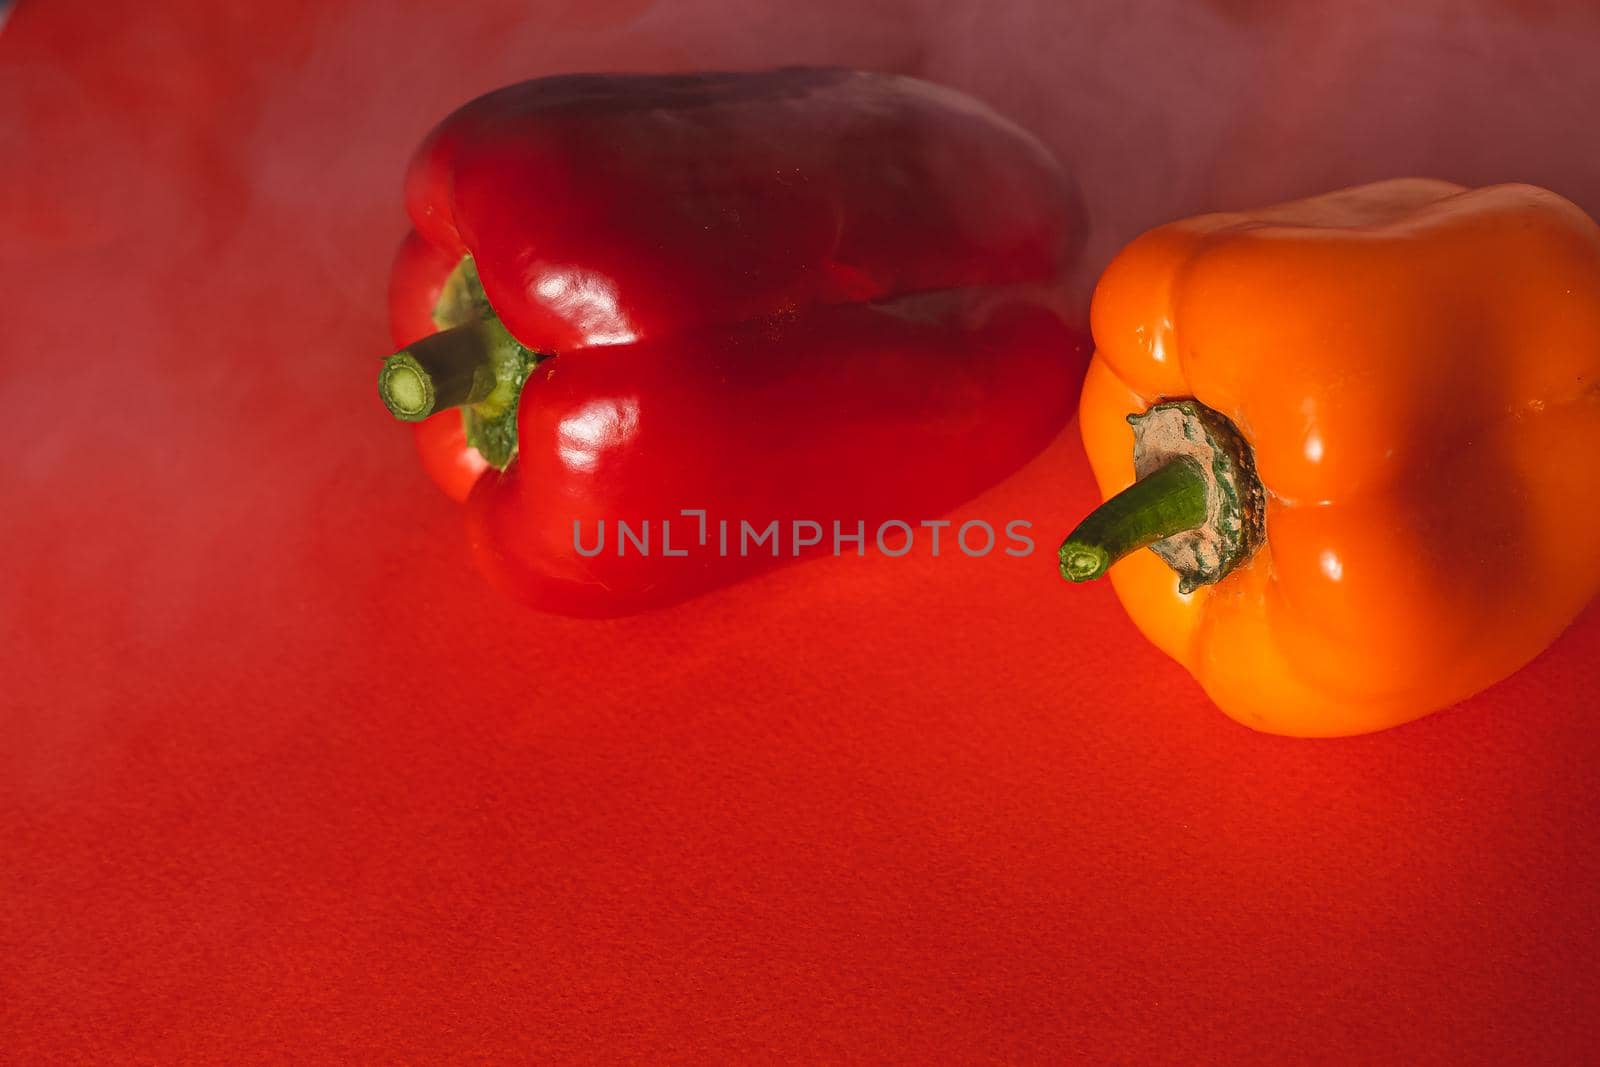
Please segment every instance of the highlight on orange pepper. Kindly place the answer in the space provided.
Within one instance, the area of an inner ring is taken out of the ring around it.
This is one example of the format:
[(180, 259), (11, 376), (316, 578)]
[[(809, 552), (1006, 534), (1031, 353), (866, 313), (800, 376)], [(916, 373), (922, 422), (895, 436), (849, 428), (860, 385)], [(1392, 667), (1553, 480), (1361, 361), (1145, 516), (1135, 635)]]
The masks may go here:
[(1339, 736), (1384, 729), (1456, 703), (1517, 671), (1556, 638), (1600, 588), (1600, 227), (1553, 192), (1521, 184), (1469, 190), (1443, 181), (1404, 178), (1249, 212), (1206, 215), (1153, 229), (1121, 251), (1098, 284), (1091, 313), (1096, 350), (1081, 397), (1081, 433), (1105, 503), (1070, 534), (1059, 552), (1063, 577), (1084, 582), (1105, 573), (1140, 632), (1190, 671), (1221, 710), (1252, 729), (1297, 736)]

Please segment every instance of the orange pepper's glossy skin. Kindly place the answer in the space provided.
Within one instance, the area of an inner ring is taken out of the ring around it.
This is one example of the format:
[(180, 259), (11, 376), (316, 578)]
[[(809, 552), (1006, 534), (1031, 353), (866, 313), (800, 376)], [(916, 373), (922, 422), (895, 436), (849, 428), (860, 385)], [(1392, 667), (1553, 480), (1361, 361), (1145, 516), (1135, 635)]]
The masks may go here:
[(1193, 397), (1230, 418), (1250, 443), (1268, 496), (1265, 545), (1221, 582), (1182, 596), (1176, 575), (1150, 551), (1135, 552), (1109, 572), (1116, 591), (1140, 631), (1192, 673), (1224, 712), (1254, 729), (1299, 736), (1346, 735), (1387, 728), (1457, 702), (1516, 671), (1555, 639), (1600, 588), (1600, 230), (1580, 209), (1551, 192), (1519, 184), (1468, 190), (1444, 182), (1408, 179), (1366, 186), (1252, 212), (1208, 215), (1154, 229), (1127, 246), (1101, 278), (1091, 312), (1097, 351), (1081, 398), (1081, 430), (1101, 492), (1108, 498), (1134, 481), (1128, 416), (1163, 398)]

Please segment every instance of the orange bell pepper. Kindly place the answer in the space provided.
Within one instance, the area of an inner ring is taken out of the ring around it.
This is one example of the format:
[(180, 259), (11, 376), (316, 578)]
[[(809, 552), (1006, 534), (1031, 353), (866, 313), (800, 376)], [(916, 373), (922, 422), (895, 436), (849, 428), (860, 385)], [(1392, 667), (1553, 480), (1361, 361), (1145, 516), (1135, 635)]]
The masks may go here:
[(1098, 284), (1091, 311), (1096, 351), (1081, 398), (1081, 432), (1105, 503), (1061, 545), (1061, 572), (1076, 582), (1106, 573), (1134, 623), (1151, 641), (1185, 666), (1226, 714), (1255, 729), (1297, 736), (1349, 735), (1391, 727), (1462, 700), (1518, 670), (1555, 639), (1600, 588), (1600, 230), (1579, 208), (1551, 192), (1520, 184), (1470, 190), (1440, 181), (1406, 179), (1359, 187), (1256, 211), (1201, 216), (1148, 231), (1119, 254)]

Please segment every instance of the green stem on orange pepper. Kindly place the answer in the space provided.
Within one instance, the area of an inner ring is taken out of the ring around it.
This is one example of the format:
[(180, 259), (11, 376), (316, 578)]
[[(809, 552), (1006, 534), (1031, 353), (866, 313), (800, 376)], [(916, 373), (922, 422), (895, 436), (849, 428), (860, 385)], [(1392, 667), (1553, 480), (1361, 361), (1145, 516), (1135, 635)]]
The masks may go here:
[(1181, 455), (1102, 504), (1075, 528), (1058, 550), (1062, 577), (1077, 583), (1096, 579), (1124, 556), (1171, 536), (1201, 526), (1207, 519), (1207, 481), (1198, 461)]

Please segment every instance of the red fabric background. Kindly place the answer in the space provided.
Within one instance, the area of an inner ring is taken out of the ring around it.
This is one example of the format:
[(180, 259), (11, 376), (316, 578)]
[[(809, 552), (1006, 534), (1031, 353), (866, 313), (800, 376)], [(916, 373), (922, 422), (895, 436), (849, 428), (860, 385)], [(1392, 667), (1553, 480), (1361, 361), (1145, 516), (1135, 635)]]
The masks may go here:
[(1137, 638), (1105, 588), (1068, 589), (1052, 576), (1049, 546), (1093, 498), (1074, 427), (1030, 467), (958, 514), (1033, 521), (1044, 550), (1027, 559), (820, 560), (664, 612), (599, 625), (532, 616), (488, 594), (468, 564), (455, 508), (426, 484), (405, 435), (372, 396), (388, 258), (403, 229), (398, 184), (408, 152), (433, 119), (482, 89), (544, 72), (832, 61), (920, 73), (973, 91), (1035, 128), (1081, 173), (1096, 223), (1085, 280), (1135, 231), (1166, 218), (1399, 173), (1541, 182), (1600, 210), (1598, 18), (1554, 4), (932, 3), (856, 0), (761, 6), (736, 0), (265, 4), (24, 0), (0, 39), (0, 340), (4, 489), (0, 501), (0, 1058), (14, 1062), (323, 1060), (1189, 1062), (1576, 1060), (1597, 1046), (1600, 857), (1593, 789), (1600, 613), (1592, 609), (1532, 667), (1464, 706), (1381, 736), (1313, 744), (1251, 734), (1210, 708), (1184, 673)]

